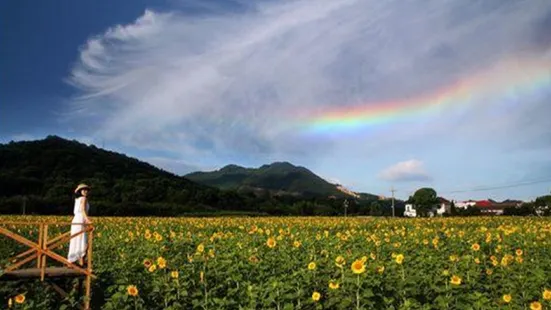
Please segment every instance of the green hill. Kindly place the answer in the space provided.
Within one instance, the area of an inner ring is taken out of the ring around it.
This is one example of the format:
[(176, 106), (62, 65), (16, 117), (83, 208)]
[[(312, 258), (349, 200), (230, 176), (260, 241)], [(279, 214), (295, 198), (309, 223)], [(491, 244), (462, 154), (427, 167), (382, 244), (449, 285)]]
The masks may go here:
[(225, 209), (246, 204), (243, 199), (234, 193), (228, 193), (199, 184), (125, 155), (53, 136), (40, 140), (0, 144), (0, 213), (13, 213), (25, 207), (27, 212), (50, 214), (70, 214), (72, 210), (72, 191), (79, 182), (89, 183), (92, 187), (92, 206), (97, 214), (123, 215), (128, 213), (136, 215), (145, 214), (155, 214), (162, 215), (177, 214), (184, 211), (199, 211)]
[(235, 165), (228, 165), (219, 170), (210, 172), (195, 172), (184, 176), (191, 180), (199, 183), (223, 189), (237, 190), (241, 192), (259, 192), (266, 191), (273, 195), (288, 195), (310, 197), (315, 196), (330, 197), (328, 196), (345, 197), (350, 196), (337, 188), (337, 185), (329, 183), (306, 168), (293, 165), (287, 162), (275, 162), (268, 165), (264, 165), (258, 168), (246, 168)]
[(134, 158), (125, 155), (54, 136), (39, 140), (0, 144), (0, 214), (72, 214), (74, 197), (73, 191), (77, 184), (83, 182), (92, 186), (91, 215), (137, 216), (218, 215), (230, 214), (249, 215), (269, 214), (274, 215), (342, 215), (344, 199), (350, 200), (349, 214), (372, 214), (372, 204), (376, 196), (364, 194), (354, 198), (338, 189), (337, 185), (327, 182), (304, 167), (298, 167), (286, 162), (279, 162), (253, 169), (230, 165), (214, 172), (193, 173), (185, 177), (175, 175)]

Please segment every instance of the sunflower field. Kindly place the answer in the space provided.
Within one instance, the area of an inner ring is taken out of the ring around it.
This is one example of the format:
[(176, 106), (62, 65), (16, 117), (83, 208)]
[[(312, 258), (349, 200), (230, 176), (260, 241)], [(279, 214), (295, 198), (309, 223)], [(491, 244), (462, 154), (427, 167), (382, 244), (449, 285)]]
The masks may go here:
[[(419, 219), (308, 217), (222, 218), (94, 218), (93, 269), (97, 278), (92, 283), (92, 309), (399, 309), (551, 309), (551, 218), (480, 217)], [(78, 296), (75, 290), (63, 300), (51, 289), (38, 281), (22, 283), (0, 281), (0, 308), (25, 309), (72, 309)], [(7, 259), (25, 248), (0, 235), (0, 263), (7, 264)], [(11, 220), (71, 221), (65, 217), (24, 217), (2, 216), (0, 222)], [(35, 240), (37, 226), (5, 227)], [(50, 231), (64, 232), (69, 228), (60, 226)], [(66, 257), (67, 246), (56, 252)]]

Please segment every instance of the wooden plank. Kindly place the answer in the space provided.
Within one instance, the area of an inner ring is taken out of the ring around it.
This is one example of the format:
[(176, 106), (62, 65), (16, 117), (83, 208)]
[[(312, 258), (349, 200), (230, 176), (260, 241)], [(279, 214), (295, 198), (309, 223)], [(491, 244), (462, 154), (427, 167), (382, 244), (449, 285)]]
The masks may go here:
[(29, 262), (35, 258), (36, 256), (37, 258), (38, 253), (36, 253), (16, 263), (5, 268), (5, 272), (12, 271)]
[[(38, 245), (39, 246), (37, 247), (42, 249), (42, 245), (44, 230), (44, 225), (41, 224), (39, 227)], [(42, 256), (40, 252), (40, 250), (37, 254), (37, 268), (40, 268), (41, 264), (41, 260)]]
[(49, 285), (53, 287), (55, 291), (64, 298), (67, 298), (68, 296), (68, 294), (60, 287), (56, 284), (52, 282), (48, 282)]
[[(47, 250), (44, 251), (44, 254), (59, 262), (61, 262), (67, 266), (72, 269), (74, 269), (83, 274), (88, 274), (88, 271), (82, 268), (81, 268), (74, 264), (69, 262), (66, 258), (59, 255), (47, 249)], [(96, 276), (92, 275), (90, 275), (94, 278), (96, 278)]]
[(9, 262), (13, 261), (28, 255), (37, 250), (32, 248), (15, 256), (8, 259)]
[(57, 241), (66, 236), (69, 236), (70, 235), (70, 231), (59, 235), (54, 238), (49, 240), (48, 243), (48, 245), (52, 244)]
[(91, 282), (92, 268), (92, 252), (93, 236), (93, 232), (90, 232), (88, 236), (87, 252), (87, 271), (90, 273), (86, 276), (85, 289), (85, 295), (84, 308), (86, 309), (90, 309)]
[[(0, 276), (2, 280), (30, 278), (39, 278), (41, 275), (41, 268), (30, 268), (28, 269), (23, 269), (6, 272)], [(62, 267), (49, 267), (44, 269), (44, 275), (47, 277), (78, 277), (85, 275), (81, 272), (74, 269)]]
[(49, 249), (54, 249), (60, 246), (65, 243), (71, 239), (76, 237), (89, 231), (85, 230), (82, 230), (77, 233), (72, 235), (71, 235), (69, 231), (69, 234), (64, 236), (64, 237), (59, 240), (54, 244), (50, 246), (49, 245)]
[(0, 221), (0, 225), (28, 225), (28, 226), (45, 224), (56, 225), (60, 225), (64, 226), (71, 225), (91, 225), (93, 224), (79, 223), (66, 222), (48, 221)]
[(5, 235), (6, 236), (19, 242), (32, 248), (40, 249), (40, 248), (37, 243), (34, 242), (17, 234), (12, 232), (9, 230), (2, 227), (0, 227), (0, 233)]
[[(48, 225), (44, 225), (43, 234), (42, 249), (45, 250), (47, 249), (48, 231)], [(43, 257), (42, 255), (41, 266), (41, 281), (44, 281), (45, 274), (46, 262), (47, 257), (44, 255)]]

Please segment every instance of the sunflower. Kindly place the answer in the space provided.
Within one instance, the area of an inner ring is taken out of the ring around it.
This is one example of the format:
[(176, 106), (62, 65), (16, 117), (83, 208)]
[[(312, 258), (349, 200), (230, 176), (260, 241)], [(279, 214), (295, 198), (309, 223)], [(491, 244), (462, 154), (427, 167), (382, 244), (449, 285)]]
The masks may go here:
[(533, 310), (541, 310), (542, 308), (542, 306), (540, 302), (536, 301), (535, 301), (530, 304), (530, 309)]
[(266, 245), (270, 248), (274, 248), (276, 245), (277, 244), (275, 239), (272, 237), (271, 237), (266, 241)]
[(145, 259), (143, 262), (143, 264), (145, 268), (149, 268), (152, 264), (152, 261), (149, 259)]
[(361, 260), (357, 260), (353, 262), (351, 266), (351, 270), (356, 274), (360, 274), (364, 272), (365, 272), (365, 266), (363, 261)]
[(25, 296), (22, 294), (16, 295), (14, 299), (16, 303), (21, 304), (25, 302)]
[(543, 292), (543, 299), (546, 300), (551, 300), (551, 290), (549, 289), (545, 289)]
[(308, 269), (311, 270), (315, 270), (316, 268), (316, 263), (314, 262), (310, 262), (308, 265)]
[(151, 238), (151, 234), (148, 232), (147, 231), (144, 235), (145, 239), (149, 240)]
[(258, 263), (259, 259), (254, 255), (253, 255), (249, 257), (249, 262), (254, 263), (252, 264), (257, 263)]
[(162, 257), (158, 257), (157, 259), (157, 263), (159, 267), (159, 268), (164, 269), (166, 266), (166, 260)]
[(400, 254), (396, 255), (396, 256), (395, 260), (397, 264), (402, 264), (404, 259), (404, 255), (403, 254)]
[(474, 243), (471, 247), (473, 251), (479, 251), (480, 249), (480, 245), (478, 243)]
[(518, 256), (522, 256), (523, 254), (523, 250), (521, 249), (517, 249), (515, 252), (516, 255)]
[(204, 246), (203, 244), (199, 244), (197, 247), (197, 253), (202, 253), (204, 250)]
[(177, 271), (172, 271), (171, 273), (171, 277), (175, 279), (178, 279), (179, 275), (179, 272)]
[(344, 257), (340, 256), (338, 256), (335, 260), (335, 262), (336, 266), (342, 268), (345, 263), (345, 261)]
[(329, 282), (329, 288), (333, 290), (338, 289), (340, 286), (338, 282), (332, 280), (332, 281)]
[(130, 285), (127, 287), (127, 291), (128, 295), (133, 296), (137, 296), (138, 294), (138, 290), (136, 286), (134, 285)]
[(314, 291), (312, 295), (312, 300), (316, 302), (320, 300), (321, 296), (321, 294), (319, 293), (320, 292)]
[(455, 275), (453, 275), (450, 281), (451, 284), (456, 285), (460, 285), (462, 281), (462, 280), (459, 276)]
[(502, 298), (505, 303), (507, 303), (511, 302), (512, 298), (513, 297), (509, 294), (504, 294)]

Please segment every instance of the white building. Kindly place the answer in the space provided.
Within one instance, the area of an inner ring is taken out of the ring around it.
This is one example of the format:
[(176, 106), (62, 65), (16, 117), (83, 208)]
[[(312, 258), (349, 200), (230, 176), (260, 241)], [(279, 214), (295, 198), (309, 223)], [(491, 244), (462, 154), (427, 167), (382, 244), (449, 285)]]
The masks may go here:
[(405, 207), (404, 216), (407, 217), (416, 217), (417, 215), (416, 211), (413, 206), (413, 204), (406, 204)]
[[(441, 198), (439, 198), (440, 203), (436, 206), (431, 209), (428, 213), (429, 217), (440, 216), (441, 216), (445, 213), (450, 213), (450, 202), (445, 199)], [(407, 217), (417, 217), (417, 213), (415, 209), (413, 204), (406, 204), (405, 207), (404, 216)]]
[(455, 202), (455, 207), (461, 209), (465, 209), (465, 210), (469, 207), (474, 207), (476, 205), (476, 201), (470, 200), (466, 201)]

